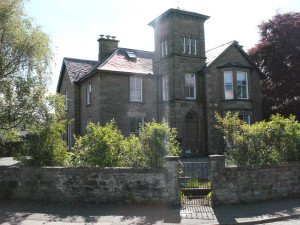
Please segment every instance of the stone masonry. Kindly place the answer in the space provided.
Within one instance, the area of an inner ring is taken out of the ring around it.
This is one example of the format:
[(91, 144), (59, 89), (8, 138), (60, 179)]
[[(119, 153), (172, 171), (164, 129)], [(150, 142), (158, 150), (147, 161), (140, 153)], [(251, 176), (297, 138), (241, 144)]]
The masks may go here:
[(225, 156), (221, 155), (210, 155), (211, 165), (211, 185), (212, 189), (211, 196), (213, 205), (234, 204), (238, 204), (273, 199), (287, 197), (300, 196), (300, 163), (286, 163), (274, 165), (254, 165), (234, 167), (225, 167)]
[(166, 168), (158, 168), (154, 169), (146, 168), (72, 168), (50, 167), (32, 168), (34, 167), (18, 167), (0, 166), (0, 198), (54, 201), (65, 202), (63, 201), (74, 202), (103, 203), (144, 203), (167, 204), (177, 205), (180, 204), (179, 196), (178, 175), (178, 157), (166, 157)]

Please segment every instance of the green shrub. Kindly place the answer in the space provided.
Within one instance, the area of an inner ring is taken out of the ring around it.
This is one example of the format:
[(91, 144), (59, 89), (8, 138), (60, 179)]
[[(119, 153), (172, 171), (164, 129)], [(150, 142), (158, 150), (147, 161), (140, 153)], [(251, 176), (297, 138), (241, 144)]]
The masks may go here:
[(215, 114), (218, 122), (217, 128), (221, 130), (224, 135), (224, 138), (227, 144), (227, 153), (234, 164), (241, 165), (252, 164), (278, 163), (283, 162), (300, 161), (300, 125), (293, 115), (288, 118), (284, 118), (278, 114), (276, 115), (272, 115), (269, 122), (264, 121), (250, 125), (249, 125), (238, 119), (238, 114), (232, 115), (229, 111), (223, 119), (219, 114)]
[(164, 166), (164, 156), (169, 155), (178, 155), (178, 144), (176, 140), (176, 131), (168, 127), (167, 123), (155, 123), (157, 122), (146, 123), (145, 126), (140, 128), (139, 136), (131, 135), (125, 138), (116, 126), (113, 120), (102, 127), (99, 123), (96, 125), (91, 123), (87, 128), (90, 132), (83, 137), (79, 137), (75, 138), (75, 144), (71, 151), (68, 165), (71, 166), (106, 167), (160, 167)]
[(153, 119), (153, 122), (145, 123), (145, 126), (140, 128), (139, 139), (142, 145), (145, 155), (146, 165), (150, 167), (163, 167), (165, 162), (163, 157), (167, 155), (173, 156), (177, 156), (179, 154), (179, 150), (178, 143), (176, 139), (176, 134), (177, 134), (176, 130), (169, 127), (167, 123), (163, 121), (162, 123), (156, 123)]
[(92, 123), (87, 127), (89, 133), (82, 137), (75, 138), (75, 144), (73, 148), (71, 153), (69, 165), (72, 166), (76, 166), (99, 167), (97, 166), (106, 167), (113, 167), (120, 166), (122, 147), (124, 137), (117, 127), (113, 120), (110, 122), (105, 124), (105, 126), (102, 126), (98, 123), (97, 125)]

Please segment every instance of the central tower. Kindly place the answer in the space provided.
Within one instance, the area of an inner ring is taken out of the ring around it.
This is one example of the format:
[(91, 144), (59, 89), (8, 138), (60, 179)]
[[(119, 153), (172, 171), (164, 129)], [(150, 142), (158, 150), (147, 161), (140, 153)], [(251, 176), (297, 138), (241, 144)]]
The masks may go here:
[(178, 134), (178, 138), (184, 153), (199, 155), (205, 155), (204, 114), (204, 85), (202, 73), (200, 72), (205, 65), (205, 48), (204, 23), (209, 17), (201, 14), (177, 9), (169, 9), (148, 24), (154, 28), (155, 54), (153, 62), (154, 66), (154, 71), (158, 78), (158, 114), (159, 120), (165, 118), (171, 127), (177, 128)]

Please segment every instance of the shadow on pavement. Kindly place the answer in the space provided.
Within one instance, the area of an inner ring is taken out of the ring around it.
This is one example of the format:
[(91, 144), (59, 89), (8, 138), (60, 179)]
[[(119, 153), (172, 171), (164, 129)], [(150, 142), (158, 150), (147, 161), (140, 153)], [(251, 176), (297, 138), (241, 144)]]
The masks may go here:
[(300, 201), (299, 197), (294, 199), (272, 200), (263, 202), (259, 202), (246, 205), (235, 205), (214, 207), (213, 209), (216, 220), (220, 223), (231, 223), (244, 221), (255, 220), (259, 220), (263, 219), (280, 217), (285, 216), (289, 216), (295, 214), (300, 213)]

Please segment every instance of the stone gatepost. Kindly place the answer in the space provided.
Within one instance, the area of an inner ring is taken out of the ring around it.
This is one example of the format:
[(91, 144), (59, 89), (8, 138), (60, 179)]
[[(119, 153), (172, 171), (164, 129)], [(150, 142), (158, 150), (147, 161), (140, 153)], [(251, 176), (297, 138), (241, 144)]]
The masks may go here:
[(168, 200), (169, 204), (174, 205), (180, 205), (180, 199), (179, 180), (179, 156), (166, 156), (165, 158), (166, 162), (167, 178), (167, 182), (168, 196), (169, 196)]
[(212, 206), (214, 206), (218, 204), (218, 200), (216, 196), (217, 184), (221, 179), (223, 171), (225, 167), (225, 156), (223, 155), (209, 155), (210, 161), (210, 165), (211, 183), (211, 202)]

